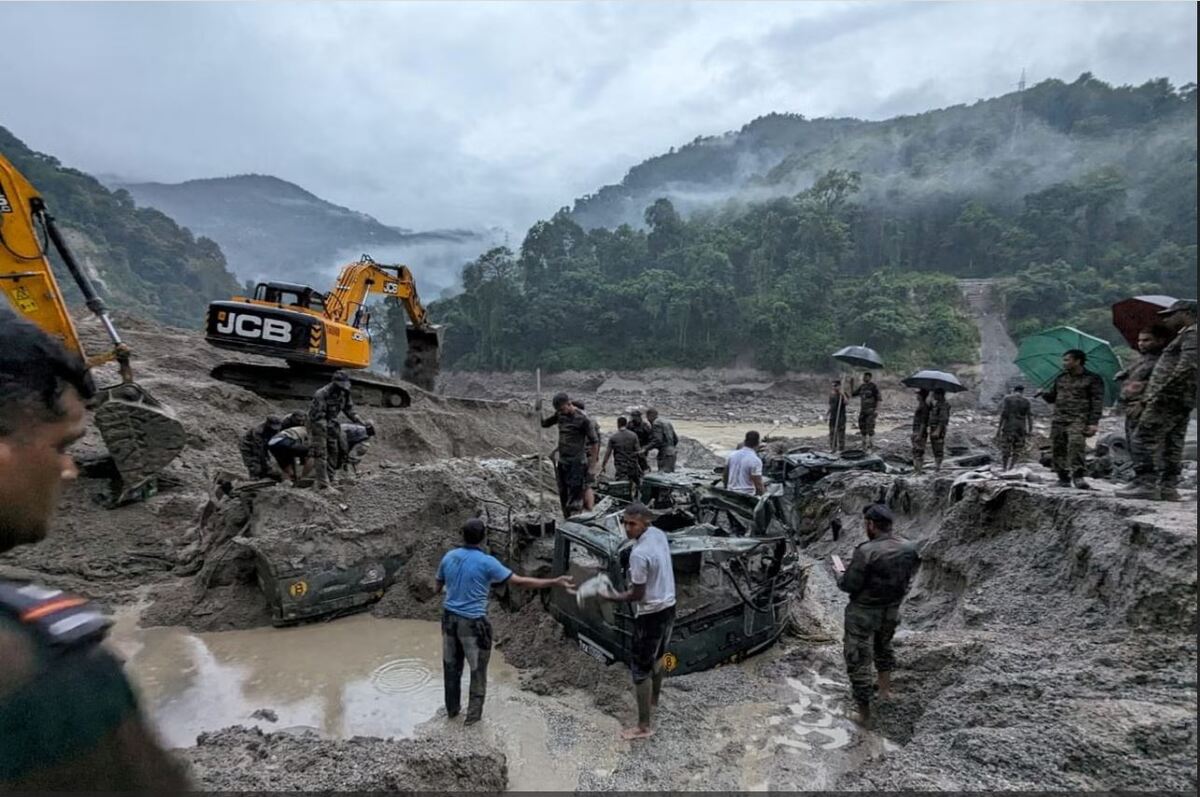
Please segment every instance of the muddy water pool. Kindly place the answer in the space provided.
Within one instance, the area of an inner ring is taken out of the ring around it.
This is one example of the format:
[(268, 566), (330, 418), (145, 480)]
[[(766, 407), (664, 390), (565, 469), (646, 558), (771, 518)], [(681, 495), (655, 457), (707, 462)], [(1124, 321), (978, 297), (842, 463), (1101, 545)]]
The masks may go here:
[[(433, 725), (448, 723), (443, 714), (436, 716), (443, 705), (440, 627), (434, 622), (380, 619), (365, 615), (283, 629), (267, 628), (199, 634), (180, 628), (137, 628), (135, 609), (119, 614), (110, 644), (126, 661), (126, 668), (164, 743), (170, 747), (191, 746), (199, 733), (234, 725), (256, 726), (268, 731), (309, 729), (329, 738), (348, 738), (356, 735), (403, 738), (438, 729)], [(574, 789), (580, 770), (602, 768), (615, 756), (617, 722), (590, 709), (585, 695), (573, 694), (558, 698), (539, 697), (519, 689), (517, 671), (493, 650), (484, 723), (472, 729), (452, 728), (448, 732), (479, 732), (491, 738), (508, 754), (510, 789)], [(579, 713), (587, 718), (589, 729), (605, 743), (564, 746), (553, 730), (556, 715)], [(274, 713), (275, 721), (254, 714), (262, 708)], [(464, 672), (463, 699), (465, 708), (468, 681)]]

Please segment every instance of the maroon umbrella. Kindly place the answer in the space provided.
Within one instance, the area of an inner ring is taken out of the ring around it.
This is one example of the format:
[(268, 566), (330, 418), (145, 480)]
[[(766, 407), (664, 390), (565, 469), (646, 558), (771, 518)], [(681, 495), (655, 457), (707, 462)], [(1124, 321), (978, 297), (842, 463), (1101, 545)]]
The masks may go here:
[(1123, 300), (1112, 305), (1113, 324), (1132, 348), (1136, 349), (1138, 334), (1162, 320), (1158, 313), (1176, 301), (1174, 297), (1159, 295), (1142, 295)]

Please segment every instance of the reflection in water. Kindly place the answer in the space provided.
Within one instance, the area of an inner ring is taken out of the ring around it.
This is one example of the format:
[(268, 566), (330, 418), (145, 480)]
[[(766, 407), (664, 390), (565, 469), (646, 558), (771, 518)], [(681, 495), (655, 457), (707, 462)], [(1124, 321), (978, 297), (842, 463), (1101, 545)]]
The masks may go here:
[[(127, 657), (127, 668), (167, 744), (174, 746), (191, 745), (198, 733), (235, 724), (257, 725), (266, 729), (308, 725), (331, 737), (362, 735), (406, 737), (435, 714), (442, 701), (440, 628), (436, 622), (381, 620), (361, 615), (332, 622), (282, 629), (268, 628), (201, 634), (175, 628), (136, 629), (131, 622), (118, 622), (113, 644)], [(498, 699), (517, 681), (514, 671), (495, 655), (490, 666), (490, 699)], [(278, 722), (268, 723), (250, 717), (258, 708), (269, 708), (278, 715)]]
[[(336, 739), (358, 735), (401, 738), (414, 736), (419, 726), (431, 719), (442, 705), (441, 635), (439, 623), (407, 620), (384, 620), (365, 615), (283, 629), (268, 628), (197, 634), (178, 628), (136, 628), (137, 608), (118, 615), (110, 643), (126, 660), (126, 668), (164, 742), (171, 747), (191, 746), (199, 733), (238, 724), (272, 730), (306, 727)], [(617, 721), (604, 717), (589, 717), (610, 746), (582, 745), (566, 749), (547, 724), (546, 701), (519, 690), (516, 671), (496, 652), (490, 659), (487, 704), (482, 725), (464, 731), (460, 726), (450, 732), (480, 733), (507, 752), (510, 789), (574, 791), (580, 769), (614, 764)], [(580, 714), (590, 714), (590, 697), (562, 695), (554, 702)], [(274, 723), (251, 717), (259, 709), (271, 709), (279, 718)]]

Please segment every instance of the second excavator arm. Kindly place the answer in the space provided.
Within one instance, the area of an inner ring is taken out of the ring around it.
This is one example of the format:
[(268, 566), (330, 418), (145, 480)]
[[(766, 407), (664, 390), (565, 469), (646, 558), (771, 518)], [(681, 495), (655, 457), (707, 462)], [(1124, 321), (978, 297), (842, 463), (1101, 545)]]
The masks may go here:
[(408, 347), (402, 375), (404, 379), (428, 390), (433, 389), (439, 367), (440, 329), (429, 322), (426, 310), (420, 300), (412, 273), (406, 265), (381, 265), (365, 254), (358, 261), (346, 265), (340, 273), (336, 284), (325, 300), (325, 315), (332, 320), (361, 328), (365, 326), (368, 313), (365, 302), (369, 295), (380, 295), (397, 300), (404, 308), (409, 320), (405, 330)]

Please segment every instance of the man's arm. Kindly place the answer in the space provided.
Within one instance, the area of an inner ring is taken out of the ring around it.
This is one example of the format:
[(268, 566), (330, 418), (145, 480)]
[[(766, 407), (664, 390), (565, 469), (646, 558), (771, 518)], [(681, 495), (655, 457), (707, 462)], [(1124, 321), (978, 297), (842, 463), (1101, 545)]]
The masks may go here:
[(601, 472), (606, 471), (609, 462), (613, 454), (613, 445), (611, 439), (608, 443), (603, 461), (600, 468)]
[(611, 602), (624, 603), (639, 602), (643, 600), (645, 595), (646, 583), (640, 584), (632, 584), (630, 589), (624, 592), (614, 593), (610, 593), (604, 597)]
[(1035, 395), (1039, 395), (1046, 403), (1052, 404), (1055, 403), (1057, 396), (1057, 383), (1058, 379), (1056, 378), (1051, 384), (1050, 388), (1044, 391), (1040, 391)]
[(766, 493), (763, 476), (760, 474), (751, 474), (751, 480), (754, 486), (756, 494), (760, 496)]
[(851, 562), (844, 573), (838, 579), (838, 588), (852, 595), (861, 591), (865, 585), (866, 567), (866, 559), (860, 547), (855, 549)]
[(535, 578), (513, 574), (506, 580), (509, 584), (517, 588), (533, 590), (547, 588), (570, 588), (574, 586), (573, 577), (566, 575), (553, 578)]
[(659, 450), (664, 446), (665, 442), (664, 428), (661, 424), (655, 423), (651, 428), (651, 437), (649, 442), (642, 450), (643, 454), (653, 450)]
[(1098, 425), (1102, 416), (1104, 401), (1105, 386), (1101, 376), (1093, 375), (1088, 387), (1089, 408), (1087, 421), (1089, 434), (1094, 434), (1098, 429)]
[(547, 418), (541, 419), (541, 424), (542, 428), (548, 428), (555, 425), (558, 420), (558, 414), (556, 413)]
[(344, 410), (343, 410), (346, 416), (355, 423), (366, 426), (366, 424), (357, 413), (351, 396), (349, 392), (347, 392), (345, 397)]

